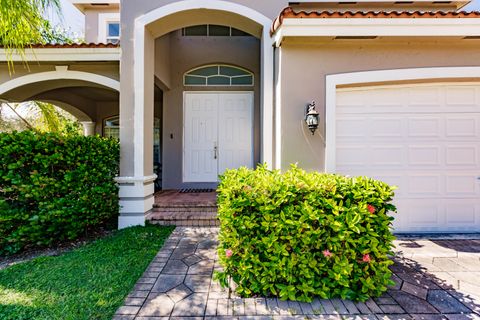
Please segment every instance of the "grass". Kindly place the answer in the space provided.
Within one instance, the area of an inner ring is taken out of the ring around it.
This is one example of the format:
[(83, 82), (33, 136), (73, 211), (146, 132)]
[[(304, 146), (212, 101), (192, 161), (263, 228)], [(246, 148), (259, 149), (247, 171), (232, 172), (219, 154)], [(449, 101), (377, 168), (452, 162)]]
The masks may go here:
[(111, 319), (117, 308), (122, 305), (125, 298), (149, 264), (174, 228), (151, 226), (137, 227), (119, 231), (112, 235), (72, 251), (56, 257), (41, 257), (27, 262), (12, 266), (0, 272), (0, 319), (50, 319)]

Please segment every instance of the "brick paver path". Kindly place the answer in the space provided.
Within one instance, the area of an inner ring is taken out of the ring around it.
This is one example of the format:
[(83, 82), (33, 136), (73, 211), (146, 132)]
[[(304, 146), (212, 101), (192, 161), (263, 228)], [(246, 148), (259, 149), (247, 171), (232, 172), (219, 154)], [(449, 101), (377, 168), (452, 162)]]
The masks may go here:
[(125, 301), (125, 305), (118, 309), (114, 320), (194, 319), (447, 319), (480, 319), (480, 240), (412, 240), (396, 241), (396, 253), (395, 264), (392, 268), (396, 285), (380, 298), (361, 303), (334, 299), (325, 300), (317, 299), (310, 303), (301, 303), (276, 299), (254, 298), (244, 299), (234, 296), (228, 300), (228, 293), (212, 280), (213, 270), (218, 268), (216, 250), (218, 229), (200, 228), (177, 228), (168, 240)]

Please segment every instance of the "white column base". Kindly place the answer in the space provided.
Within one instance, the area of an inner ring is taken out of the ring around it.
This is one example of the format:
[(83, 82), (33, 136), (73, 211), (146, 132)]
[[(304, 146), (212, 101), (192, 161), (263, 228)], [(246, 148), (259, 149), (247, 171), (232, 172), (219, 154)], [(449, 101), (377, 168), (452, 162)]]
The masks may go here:
[(84, 136), (94, 136), (95, 134), (95, 129), (96, 123), (94, 122), (81, 122), (81, 123), (83, 126)]
[(119, 230), (135, 226), (145, 226), (145, 217), (144, 215), (134, 216), (124, 216), (120, 215), (118, 219), (118, 228)]
[(154, 182), (156, 178), (156, 175), (145, 177), (119, 177), (116, 179), (119, 184), (120, 212), (118, 223), (118, 228), (121, 229), (127, 228), (133, 226), (145, 226), (145, 215), (152, 210), (154, 202)]

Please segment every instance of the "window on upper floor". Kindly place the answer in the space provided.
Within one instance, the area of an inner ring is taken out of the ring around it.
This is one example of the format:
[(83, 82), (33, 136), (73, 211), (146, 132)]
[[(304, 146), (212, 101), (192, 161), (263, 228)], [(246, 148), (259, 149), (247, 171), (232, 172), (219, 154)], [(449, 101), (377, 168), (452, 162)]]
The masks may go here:
[(98, 20), (98, 42), (105, 43), (112, 43), (116, 44), (119, 43), (121, 30), (120, 25), (120, 13), (100, 13)]
[(198, 36), (221, 37), (227, 37), (248, 36), (252, 36), (245, 32), (235, 28), (227, 26), (217, 25), (198, 25), (196, 26), (186, 27), (182, 29), (182, 36)]
[(106, 43), (112, 43), (117, 44), (120, 40), (120, 23), (118, 22), (107, 22), (107, 26)]

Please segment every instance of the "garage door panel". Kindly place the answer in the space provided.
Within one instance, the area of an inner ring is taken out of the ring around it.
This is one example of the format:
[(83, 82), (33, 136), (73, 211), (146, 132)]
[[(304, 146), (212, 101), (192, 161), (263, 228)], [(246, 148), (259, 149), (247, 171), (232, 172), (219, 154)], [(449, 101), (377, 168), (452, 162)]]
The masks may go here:
[(466, 116), (461, 117), (455, 116), (457, 117), (451, 117), (446, 120), (446, 129), (445, 133), (447, 138), (479, 138), (480, 134), (479, 125), (479, 117), (474, 117), (474, 118)]
[[(356, 89), (349, 92), (343, 106), (337, 105), (337, 117), (338, 121), (336, 143), (337, 149), (336, 158), (337, 172), (353, 176), (368, 176), (397, 186), (394, 203), (399, 208), (394, 225), (396, 232), (480, 232), (480, 182), (477, 178), (480, 174), (480, 90), (478, 85), (462, 85), (436, 84), (430, 85)], [(338, 95), (340, 99), (346, 93), (342, 90)]]
[(370, 126), (370, 136), (374, 138), (389, 138), (387, 139), (396, 138), (403, 138), (403, 133), (402, 135), (403, 130), (402, 129), (405, 123), (402, 119), (395, 119), (383, 117), (375, 117), (371, 119)]
[[(438, 87), (424, 86), (417, 87), (412, 87), (407, 89), (408, 108), (417, 107), (426, 107), (431, 108), (438, 107), (442, 105), (442, 91)], [(392, 90), (396, 90), (393, 87)]]
[(445, 178), (446, 182), (446, 194), (454, 197), (457, 196), (465, 196), (476, 197), (480, 193), (478, 188), (480, 188), (478, 179), (470, 173), (464, 174), (447, 174)]
[(448, 106), (471, 106), (475, 107), (479, 105), (478, 94), (479, 91), (478, 88), (470, 86), (452, 86), (445, 89), (446, 102), (445, 105)]
[(427, 137), (430, 138), (441, 138), (441, 120), (437, 117), (429, 117), (423, 116), (425, 117), (418, 117), (412, 118), (414, 117), (408, 119), (408, 137), (415, 138), (423, 138)]
[(396, 146), (382, 145), (371, 146), (371, 152), (369, 152), (370, 159), (370, 163), (376, 166), (389, 167), (402, 167), (404, 162), (403, 160), (404, 150), (403, 146), (394, 147)]
[(351, 117), (347, 117), (343, 119), (338, 120), (336, 126), (337, 126), (338, 138), (343, 139), (353, 138), (356, 141), (363, 138), (367, 137), (368, 133), (362, 129), (369, 120), (368, 118), (352, 116)]
[(441, 148), (437, 146), (429, 144), (423, 145), (417, 145), (408, 147), (408, 160), (407, 167), (410, 169), (418, 167), (423, 167), (427, 166), (431, 168), (438, 167), (442, 165), (441, 154)]
[(429, 174), (431, 175), (423, 174), (416, 175), (408, 175), (408, 183), (407, 188), (409, 195), (422, 196), (438, 196), (442, 195), (442, 178), (441, 174)]
[(478, 167), (478, 147), (474, 145), (454, 145), (450, 144), (446, 146), (446, 164), (453, 166), (465, 166)]
[(467, 228), (471, 228), (471, 226), (474, 226), (479, 223), (480, 217), (478, 207), (473, 199), (455, 199), (447, 203), (445, 207), (446, 215), (446, 223), (454, 225), (460, 228), (464, 227)]

